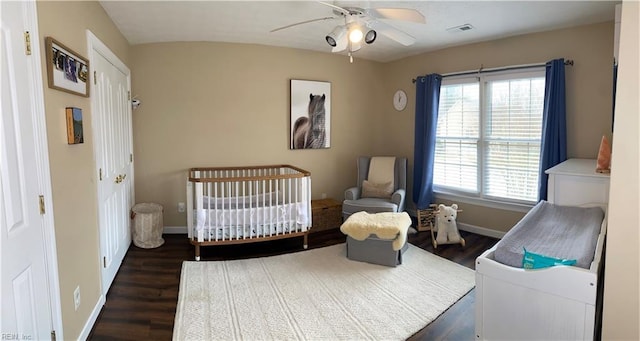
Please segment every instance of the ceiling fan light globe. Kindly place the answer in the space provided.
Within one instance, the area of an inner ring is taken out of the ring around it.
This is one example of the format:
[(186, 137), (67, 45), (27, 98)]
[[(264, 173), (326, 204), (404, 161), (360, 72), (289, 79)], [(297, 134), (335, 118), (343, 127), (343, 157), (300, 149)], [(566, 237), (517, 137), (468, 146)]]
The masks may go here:
[(363, 39), (363, 35), (362, 31), (358, 28), (353, 28), (349, 33), (349, 39), (352, 43), (356, 43), (361, 41)]
[(328, 34), (325, 38), (327, 42), (330, 46), (335, 47), (337, 44), (335, 39), (329, 35)]
[(370, 44), (374, 42), (376, 40), (377, 36), (377, 32), (374, 30), (369, 30), (365, 35), (364, 37), (365, 43)]

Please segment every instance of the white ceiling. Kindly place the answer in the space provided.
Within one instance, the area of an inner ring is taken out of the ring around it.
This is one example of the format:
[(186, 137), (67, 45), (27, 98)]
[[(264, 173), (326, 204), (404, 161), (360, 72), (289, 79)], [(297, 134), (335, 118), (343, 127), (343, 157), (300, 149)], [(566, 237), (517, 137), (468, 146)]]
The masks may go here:
[[(331, 48), (325, 41), (325, 37), (341, 20), (326, 20), (297, 26), (271, 33), (272, 29), (297, 22), (334, 15), (331, 8), (314, 1), (101, 1), (102, 6), (128, 41), (132, 44), (179, 41), (205, 41), (247, 43), (297, 48), (331, 53)], [(391, 20), (385, 22), (417, 38), (415, 45), (407, 47), (379, 34), (375, 42), (354, 53), (354, 57), (386, 62), (450, 46), (459, 45), (522, 34), (614, 20), (615, 4), (620, 1), (332, 1), (334, 5), (367, 8), (412, 8), (420, 11), (426, 17), (426, 24), (420, 24)], [(471, 24), (475, 29), (463, 32), (450, 32), (446, 29), (464, 24)]]

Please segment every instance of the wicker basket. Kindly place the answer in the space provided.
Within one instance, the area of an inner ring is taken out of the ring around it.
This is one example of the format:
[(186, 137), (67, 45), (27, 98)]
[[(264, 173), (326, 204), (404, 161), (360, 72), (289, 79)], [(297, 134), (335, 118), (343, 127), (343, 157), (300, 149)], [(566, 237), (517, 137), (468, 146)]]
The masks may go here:
[(141, 203), (135, 205), (132, 209), (131, 217), (134, 221), (133, 236), (133, 242), (137, 247), (144, 248), (155, 248), (164, 244), (164, 240), (162, 237), (163, 227), (163, 208), (161, 205), (153, 203)]
[(435, 219), (437, 208), (437, 204), (430, 204), (429, 208), (418, 210), (418, 228), (417, 226), (418, 231), (428, 231), (432, 230), (435, 225)]
[(342, 204), (334, 199), (322, 199), (320, 200), (312, 200), (312, 226), (310, 232), (316, 232), (340, 227), (342, 223)]

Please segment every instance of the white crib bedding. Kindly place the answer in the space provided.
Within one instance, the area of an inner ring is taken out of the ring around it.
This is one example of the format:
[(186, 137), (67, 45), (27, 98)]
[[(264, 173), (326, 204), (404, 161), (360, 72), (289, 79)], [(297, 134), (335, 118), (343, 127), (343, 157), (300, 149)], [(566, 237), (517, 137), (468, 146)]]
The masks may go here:
[(495, 260), (503, 264), (515, 267), (521, 267), (525, 248), (529, 251), (551, 257), (563, 259), (575, 259), (578, 267), (589, 269), (593, 258), (604, 215), (603, 210), (599, 207), (585, 207), (559, 206), (541, 200), (537, 205), (528, 212), (497, 244), (494, 256)]
[(194, 210), (194, 231), (207, 231), (214, 239), (217, 231), (218, 238), (226, 237), (224, 238), (255, 237), (280, 233), (298, 231), (304, 227), (309, 226), (309, 222), (308, 205), (302, 202), (271, 206), (233, 209), (213, 209), (207, 208)]
[(284, 199), (281, 191), (275, 191), (273, 192), (264, 193), (242, 196), (227, 197), (225, 196), (216, 197), (206, 196), (206, 195), (202, 197), (203, 201), (203, 208), (218, 209), (226, 209), (247, 208), (265, 206), (281, 205), (284, 204)]
[[(247, 238), (256, 238), (268, 236), (279, 235), (287, 233), (300, 232), (304, 232), (308, 228), (295, 224), (289, 224), (288, 222), (277, 226), (272, 225), (266, 226), (265, 225), (248, 227), (249, 226), (232, 226), (206, 228), (202, 229), (202, 237), (204, 241), (211, 240), (227, 240)], [(197, 230), (193, 232), (197, 235), (199, 235)]]

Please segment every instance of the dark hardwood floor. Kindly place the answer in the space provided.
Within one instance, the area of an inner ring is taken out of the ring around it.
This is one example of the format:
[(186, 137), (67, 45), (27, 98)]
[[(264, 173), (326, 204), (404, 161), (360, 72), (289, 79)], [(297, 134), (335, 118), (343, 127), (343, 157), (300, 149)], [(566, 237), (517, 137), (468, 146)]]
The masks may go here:
[[(181, 266), (183, 260), (194, 260), (194, 250), (185, 235), (164, 235), (165, 245), (155, 249), (142, 249), (131, 245), (120, 269), (107, 295), (105, 304), (89, 336), (89, 340), (171, 340), (179, 286)], [(433, 322), (411, 337), (410, 340), (474, 340), (474, 289)], [(464, 248), (457, 244), (439, 246), (434, 250), (429, 232), (420, 232), (409, 236), (409, 242), (428, 251), (473, 269), (475, 258), (496, 243), (496, 239), (460, 231), (467, 243)], [(249, 258), (280, 254), (302, 250), (302, 238), (296, 238), (267, 242), (202, 248), (202, 260), (220, 260)], [(336, 229), (314, 233), (309, 236), (309, 248), (317, 248), (345, 242), (345, 236)]]

